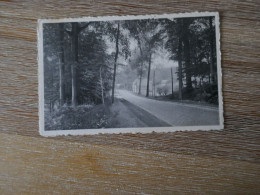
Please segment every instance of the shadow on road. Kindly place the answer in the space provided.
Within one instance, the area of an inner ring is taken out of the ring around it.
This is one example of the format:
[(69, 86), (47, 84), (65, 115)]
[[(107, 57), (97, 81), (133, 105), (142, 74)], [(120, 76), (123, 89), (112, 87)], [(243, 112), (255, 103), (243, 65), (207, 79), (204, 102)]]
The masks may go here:
[(115, 103), (111, 105), (110, 110), (115, 119), (112, 120), (115, 120), (113, 128), (127, 128), (146, 127), (170, 127), (171, 125), (159, 119), (146, 111), (123, 99), (121, 99), (115, 98)]

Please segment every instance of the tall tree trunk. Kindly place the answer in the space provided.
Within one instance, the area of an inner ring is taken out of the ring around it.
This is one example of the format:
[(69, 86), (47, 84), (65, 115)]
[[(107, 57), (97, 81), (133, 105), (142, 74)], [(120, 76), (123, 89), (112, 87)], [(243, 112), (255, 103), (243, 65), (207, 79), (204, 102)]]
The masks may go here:
[(78, 73), (77, 72), (78, 58), (78, 40), (80, 32), (86, 28), (92, 23), (90, 22), (81, 27), (80, 28), (79, 23), (75, 22), (73, 22), (71, 23), (72, 27), (72, 29), (69, 33), (66, 29), (66, 32), (70, 35), (71, 39), (71, 47), (74, 63), (73, 62), (71, 66), (72, 84), (72, 98), (71, 102), (73, 107), (77, 105), (78, 101), (78, 96), (77, 94), (78, 90), (77, 81), (77, 77)]
[(156, 94), (155, 89), (155, 71), (154, 69), (153, 80), (153, 95), (155, 98), (155, 92)]
[(210, 75), (211, 83), (214, 84), (216, 79), (215, 78), (213, 67), (214, 67), (214, 53), (213, 55), (214, 47), (214, 37), (213, 32), (212, 21), (212, 17), (209, 17), (210, 34)]
[(119, 22), (117, 27), (116, 42), (116, 50), (114, 64), (114, 71), (113, 76), (112, 91), (112, 103), (114, 103), (114, 99), (115, 83), (116, 75), (117, 61), (119, 50), (118, 46), (119, 42), (120, 27)]
[(60, 83), (59, 81), (60, 86), (59, 90), (60, 94), (59, 93), (60, 97), (60, 106), (63, 106), (65, 101), (65, 93), (64, 76), (64, 62), (65, 64), (64, 55), (64, 23), (60, 23), (59, 25), (60, 35), (60, 45), (61, 49), (60, 53), (61, 51), (60, 58), (59, 69)]
[(188, 37), (186, 37), (184, 42), (184, 51), (185, 61), (185, 65), (186, 81), (186, 86), (188, 91), (190, 91), (192, 88), (191, 75), (191, 71), (190, 56), (190, 45)]
[(102, 73), (102, 66), (100, 66), (100, 80), (101, 94), (102, 100), (102, 104), (104, 104), (104, 100), (103, 87)]
[(200, 89), (200, 101), (202, 101), (202, 91), (203, 93), (202, 85), (203, 77), (201, 75), (200, 77), (199, 85)]
[(141, 69), (139, 81), (139, 87), (138, 94), (141, 95), (141, 91), (142, 77), (143, 71), (141, 67)]
[(76, 78), (75, 74), (76, 76), (75, 71), (76, 71), (75, 68), (75, 64), (72, 64), (71, 67), (72, 84), (72, 98), (71, 103), (74, 108), (76, 105)]
[(171, 78), (172, 90), (172, 99), (173, 97), (173, 71), (171, 67)]
[(50, 99), (49, 108), (51, 114), (52, 112), (52, 101)]
[(150, 77), (151, 63), (152, 52), (151, 54), (150, 52), (149, 60), (148, 73), (147, 80), (147, 84), (146, 97), (150, 96), (149, 95), (149, 91)]
[[(206, 75), (205, 75), (208, 79), (208, 84), (211, 85), (212, 84), (211, 79), (211, 69), (210, 71), (211, 66), (207, 67), (209, 68), (208, 74)], [(207, 58), (207, 64), (211, 65), (210, 64), (210, 55), (208, 55)], [(209, 87), (212, 88), (212, 86)], [(211, 90), (212, 90), (212, 89), (211, 88)]]
[(191, 74), (191, 70), (190, 53), (190, 45), (188, 27), (189, 27), (189, 23), (186, 18), (185, 20), (184, 18), (183, 25), (183, 32), (184, 30), (183, 37), (184, 51), (185, 63), (185, 67), (186, 81), (186, 85), (187, 91), (190, 91), (192, 89)]
[(51, 81), (52, 85), (51, 90), (52, 88), (51, 92), (51, 96), (50, 107), (50, 111), (52, 114), (53, 109), (54, 95), (54, 80), (53, 76), (54, 78), (53, 74), (54, 70), (53, 72), (53, 66), (51, 66), (52, 70), (51, 71)]
[(179, 79), (179, 100), (182, 100), (182, 88), (183, 84), (182, 79), (182, 46), (183, 48), (182, 44), (182, 40), (183, 39), (179, 38), (178, 49), (178, 63)]
[(71, 68), (72, 82), (72, 98), (71, 102), (73, 107), (75, 107), (77, 104), (77, 91), (76, 74), (76, 70), (78, 62), (78, 28), (78, 23), (72, 23), (72, 27), (71, 36), (72, 40), (71, 41), (71, 46), (73, 58), (74, 63), (71, 64)]
[(137, 37), (138, 45), (140, 50), (141, 60), (142, 58), (141, 62), (140, 75), (139, 86), (139, 90), (138, 94), (141, 95), (141, 87), (143, 72), (143, 54), (141, 44), (140, 37), (139, 36)]

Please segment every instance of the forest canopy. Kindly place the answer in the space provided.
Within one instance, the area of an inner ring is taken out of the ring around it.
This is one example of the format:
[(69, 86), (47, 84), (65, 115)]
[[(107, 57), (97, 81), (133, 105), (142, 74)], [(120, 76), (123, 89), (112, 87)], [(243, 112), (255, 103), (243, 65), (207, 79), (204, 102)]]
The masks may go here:
[(139, 95), (152, 98), (163, 97), (173, 101), (182, 101), (186, 100), (201, 101), (214, 104), (218, 104), (216, 44), (215, 17), (191, 17), (189, 18), (162, 19), (123, 20), (119, 21), (78, 22), (58, 23), (43, 23), (44, 80), (44, 93), (45, 115), (50, 115), (67, 107), (75, 108), (81, 106), (92, 107), (97, 105), (114, 104), (117, 88), (123, 88)]

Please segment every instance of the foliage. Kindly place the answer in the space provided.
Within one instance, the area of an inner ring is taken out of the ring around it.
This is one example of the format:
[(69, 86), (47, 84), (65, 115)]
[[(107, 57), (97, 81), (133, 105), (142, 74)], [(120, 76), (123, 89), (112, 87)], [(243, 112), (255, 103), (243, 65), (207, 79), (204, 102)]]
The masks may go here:
[(92, 104), (88, 104), (86, 105), (82, 105), (75, 107), (65, 105), (62, 107), (53, 111), (52, 113), (45, 114), (45, 129), (48, 130), (61, 130), (80, 129), (101, 128), (109, 127), (109, 119), (108, 121), (109, 112), (107, 108), (103, 105), (95, 106)]
[[(62, 128), (71, 129), (85, 127), (86, 123), (83, 120), (88, 121), (91, 127), (96, 128), (107, 126), (102, 121), (106, 121), (105, 113), (101, 114), (101, 110), (105, 108), (100, 104), (104, 104), (104, 100), (110, 101), (112, 89), (112, 103), (116, 80), (120, 81), (127, 89), (131, 89), (131, 84), (123, 81), (126, 80), (133, 83), (134, 80), (139, 79), (139, 94), (140, 92), (142, 79), (147, 80), (146, 96), (149, 96), (150, 74), (155, 62), (152, 56), (163, 49), (169, 51), (169, 60), (177, 62), (179, 67), (176, 73), (179, 81), (179, 98), (184, 99), (200, 101), (205, 101), (216, 104), (218, 99), (216, 50), (214, 17), (194, 17), (190, 18), (164, 19), (152, 19), (117, 21), (97, 22), (78, 22), (59, 24), (43, 24), (44, 82), (44, 94), (46, 118), (46, 127), (55, 129)], [(167, 88), (160, 87), (156, 89), (160, 96), (167, 96), (169, 92)], [(91, 123), (93, 116), (86, 113), (92, 113), (94, 106), (100, 106), (94, 113), (99, 113), (95, 122)], [(120, 58), (125, 61), (124, 70), (119, 73), (122, 65), (118, 62)], [(176, 99), (176, 93), (171, 97)], [(74, 108), (75, 104), (79, 106)]]
[(163, 93), (163, 89), (160, 87), (157, 88), (157, 93), (161, 96)]
[(101, 72), (103, 91), (104, 89), (104, 93), (108, 93), (111, 88), (111, 83), (112, 75), (110, 71), (109, 61), (109, 57), (106, 53), (106, 46), (101, 33), (95, 30), (88, 32), (84, 33), (84, 36), (81, 36), (80, 39), (79, 50), (80, 48), (79, 57), (79, 61), (80, 65), (77, 67), (78, 71), (78, 85), (79, 93), (78, 91), (79, 99), (79, 104), (88, 103), (93, 103), (93, 102), (97, 104), (101, 102), (101, 81), (100, 74)]
[[(179, 74), (183, 75), (182, 78), (186, 78), (185, 84), (186, 89), (190, 92), (190, 97), (188, 94), (187, 98), (192, 98), (192, 88), (197, 87), (194, 85), (197, 79), (202, 80), (199, 82), (203, 82), (206, 78), (211, 86), (216, 85), (216, 82), (210, 84), (211, 79), (210, 76), (216, 78), (217, 71), (216, 66), (216, 51), (213, 49), (211, 52), (211, 47), (215, 48), (215, 38), (214, 17), (199, 17), (197, 18), (182, 18), (171, 20), (164, 20), (164, 26), (167, 33), (167, 37), (165, 47), (171, 54), (170, 59), (177, 61), (181, 59), (183, 65), (178, 66), (183, 66), (180, 74), (177, 72), (179, 80)], [(180, 55), (178, 52), (180, 48), (178, 46), (180, 43), (183, 48)], [(213, 76), (210, 70), (210, 66), (213, 66)], [(183, 82), (181, 79), (179, 82)]]

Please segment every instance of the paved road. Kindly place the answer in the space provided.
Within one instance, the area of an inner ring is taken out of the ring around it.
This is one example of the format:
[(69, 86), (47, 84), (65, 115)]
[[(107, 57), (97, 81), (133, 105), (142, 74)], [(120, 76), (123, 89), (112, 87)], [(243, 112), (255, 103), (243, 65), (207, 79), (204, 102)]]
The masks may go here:
[(124, 99), (121, 99), (115, 98), (115, 103), (110, 106), (110, 110), (112, 114), (113, 120), (113, 128), (120, 128), (149, 127), (167, 127), (171, 126), (171, 125), (159, 119), (153, 115), (137, 106), (129, 102)]
[(213, 125), (219, 125), (219, 114), (218, 109), (200, 105), (194, 105), (182, 103), (155, 100), (135, 95), (131, 92), (124, 90), (117, 90), (116, 94), (117, 98), (125, 99), (127, 101), (141, 108), (165, 122), (174, 126), (190, 126)]

